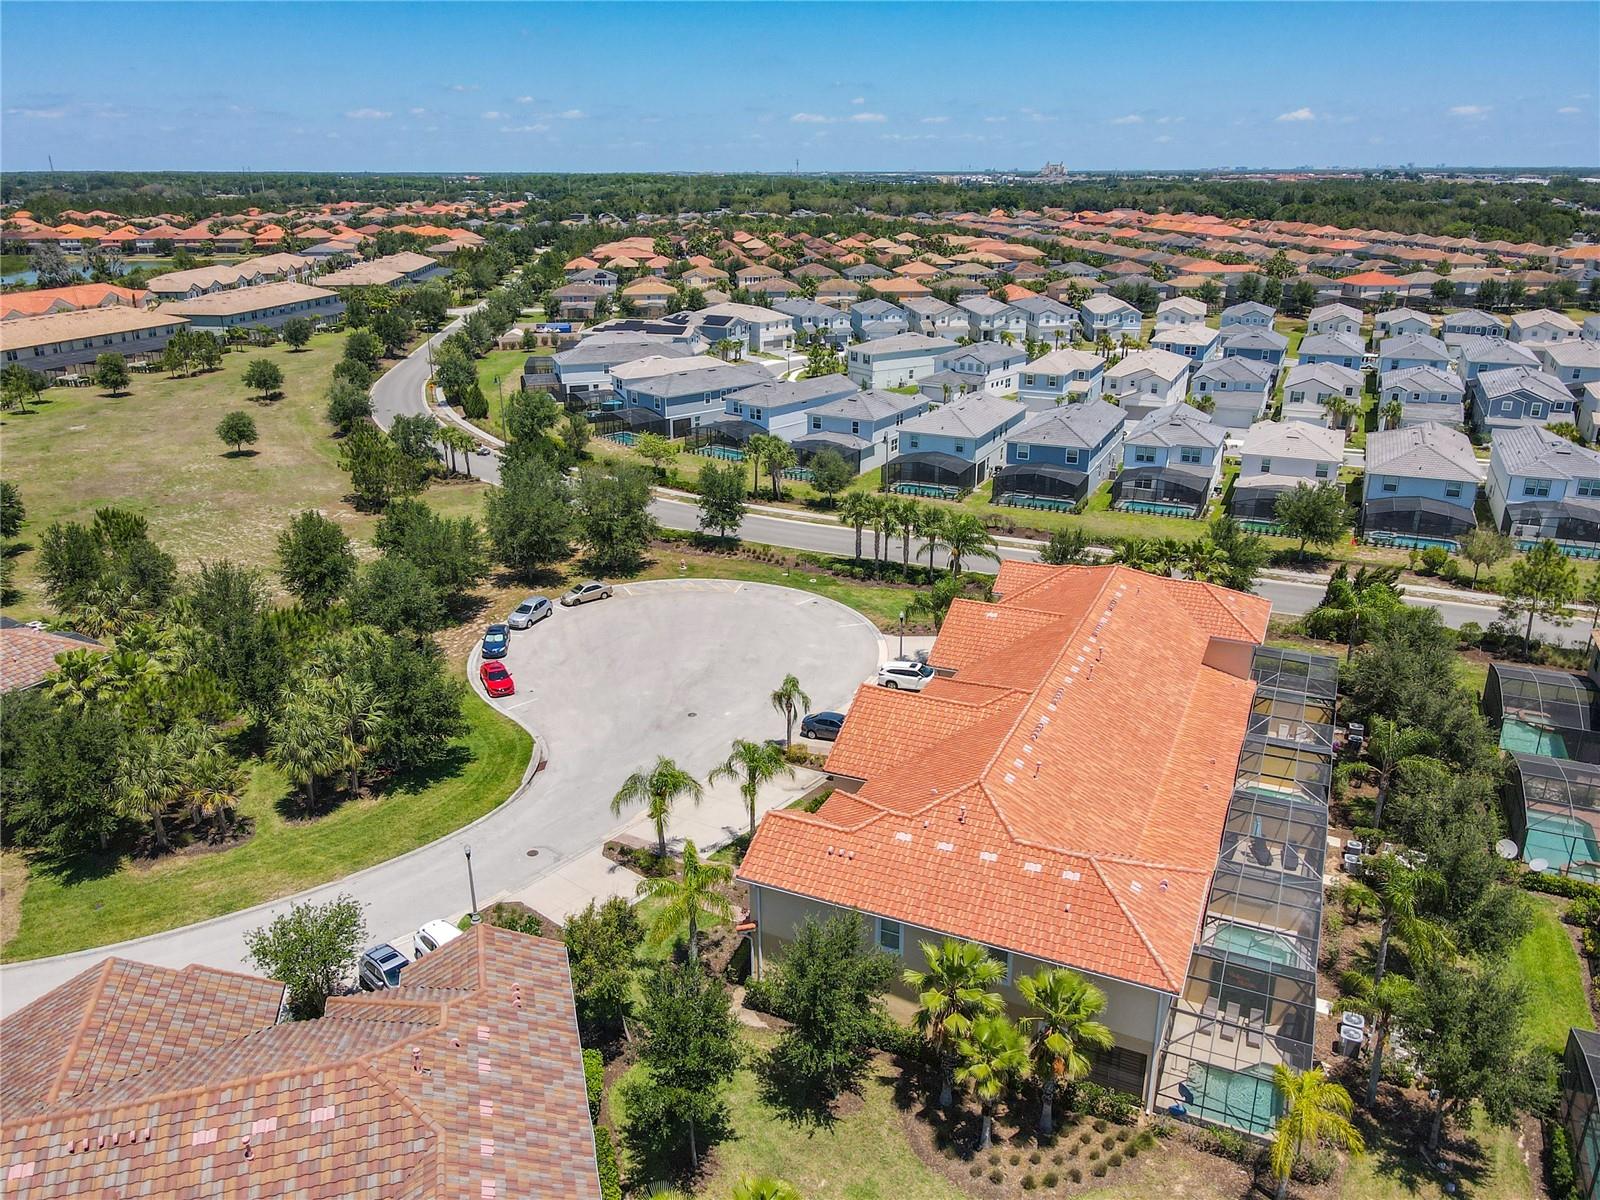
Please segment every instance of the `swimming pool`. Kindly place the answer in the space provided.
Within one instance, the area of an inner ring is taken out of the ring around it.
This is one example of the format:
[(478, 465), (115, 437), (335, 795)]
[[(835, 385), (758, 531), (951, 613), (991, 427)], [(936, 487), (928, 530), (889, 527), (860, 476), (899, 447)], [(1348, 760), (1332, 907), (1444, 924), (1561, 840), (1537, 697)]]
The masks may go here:
[(1300, 957), (1291, 942), (1282, 935), (1245, 926), (1224, 923), (1218, 926), (1207, 943), (1213, 948), (1234, 955), (1249, 957), (1265, 962), (1286, 965), (1296, 964)]
[(1577, 819), (1558, 814), (1530, 810), (1527, 815), (1528, 823), (1522, 858), (1526, 862), (1542, 858), (1552, 871), (1593, 882), (1600, 880), (1600, 847), (1590, 826)]
[(1115, 506), (1123, 511), (1189, 518), (1195, 517), (1195, 507), (1178, 504), (1148, 501), (1126, 500)]
[(729, 447), (717, 445), (707, 445), (695, 450), (696, 454), (728, 461), (743, 462), (746, 454), (741, 450)]
[(1187, 1105), (1191, 1114), (1257, 1134), (1270, 1132), (1282, 1111), (1282, 1101), (1274, 1085), (1271, 1068), (1262, 1064), (1240, 1071), (1196, 1063), (1189, 1068), (1188, 1083), (1195, 1099)]
[(1500, 748), (1510, 752), (1564, 759), (1570, 758), (1563, 736), (1557, 731), (1538, 727), (1510, 717), (1503, 720), (1499, 742)]

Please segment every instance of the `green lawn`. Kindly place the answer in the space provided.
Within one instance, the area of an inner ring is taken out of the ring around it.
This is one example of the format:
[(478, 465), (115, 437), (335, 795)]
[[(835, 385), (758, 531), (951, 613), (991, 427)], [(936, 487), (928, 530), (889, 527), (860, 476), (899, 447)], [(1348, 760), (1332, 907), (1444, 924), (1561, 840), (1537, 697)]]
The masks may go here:
[(150, 934), (232, 912), (350, 874), (437, 839), (493, 809), (510, 795), (526, 769), (533, 743), (526, 732), (469, 691), (464, 708), (470, 727), (455, 755), (439, 769), (311, 821), (287, 821), (276, 806), (289, 790), (283, 777), (266, 765), (256, 764), (240, 812), (255, 821), (254, 837), (222, 852), (167, 857), (147, 866), (123, 863), (109, 875), (76, 881), (45, 870), (33, 870), (22, 900), (20, 930), (0, 953), (0, 959), (12, 961), (69, 952)]
[(0, 274), (8, 275), (26, 271), (30, 268), (31, 256), (27, 254), (8, 254), (0, 255)]
[[(1338, 1194), (1344, 1200), (1446, 1200), (1440, 1177), (1379, 1133), (1376, 1143), (1369, 1132), (1369, 1154), (1349, 1162)], [(1479, 1149), (1478, 1160), (1457, 1178), (1458, 1189), (1454, 1195), (1476, 1200), (1533, 1200), (1538, 1194), (1518, 1140), (1518, 1130), (1490, 1125), (1481, 1113), (1476, 1113), (1470, 1132)]]
[(1534, 926), (1514, 949), (1511, 956), (1511, 969), (1524, 980), (1530, 995), (1527, 1041), (1557, 1055), (1563, 1050), (1570, 1027), (1593, 1029), (1594, 1024), (1576, 951), (1553, 903), (1536, 897), (1533, 902), (1536, 919)]
[(522, 369), (530, 352), (520, 349), (500, 351), (491, 351), (476, 362), (478, 382), (489, 404), (489, 417), (473, 423), (497, 436), (503, 436), (502, 411), (505, 398), (520, 390)]

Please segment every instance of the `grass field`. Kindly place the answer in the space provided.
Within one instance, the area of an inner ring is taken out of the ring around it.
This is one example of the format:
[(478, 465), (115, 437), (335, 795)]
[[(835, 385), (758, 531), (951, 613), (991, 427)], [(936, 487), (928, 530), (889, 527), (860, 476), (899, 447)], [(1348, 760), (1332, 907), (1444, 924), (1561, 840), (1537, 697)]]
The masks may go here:
[(1583, 976), (1577, 953), (1553, 903), (1537, 897), (1533, 903), (1536, 919), (1534, 926), (1512, 951), (1510, 968), (1524, 980), (1529, 992), (1529, 1022), (1527, 1041), (1553, 1054), (1560, 1054), (1566, 1042), (1568, 1030), (1573, 1027), (1593, 1030), (1594, 1022), (1586, 994)]
[(497, 436), (503, 436), (502, 413), (504, 398), (519, 390), (521, 385), (520, 378), (523, 366), (529, 355), (529, 351), (517, 350), (492, 351), (476, 361), (477, 375), (480, 387), (488, 401), (489, 409), (487, 418), (473, 423)]
[(13, 961), (68, 952), (154, 933), (229, 913), (350, 874), (434, 840), (490, 811), (510, 795), (527, 767), (533, 744), (525, 731), (469, 691), (464, 707), (470, 730), (439, 768), (314, 820), (287, 820), (277, 809), (289, 789), (283, 777), (268, 766), (256, 764), (239, 813), (255, 822), (255, 834), (242, 844), (217, 852), (170, 856), (148, 864), (122, 863), (110, 874), (76, 881), (43, 869), (34, 870), (22, 896), (19, 930), (0, 952), (0, 960)]

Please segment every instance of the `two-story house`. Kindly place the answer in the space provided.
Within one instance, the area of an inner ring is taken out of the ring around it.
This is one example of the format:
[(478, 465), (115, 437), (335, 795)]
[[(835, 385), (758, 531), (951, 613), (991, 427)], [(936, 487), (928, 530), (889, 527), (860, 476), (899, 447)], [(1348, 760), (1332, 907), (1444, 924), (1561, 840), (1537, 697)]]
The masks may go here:
[(905, 333), (908, 329), (908, 315), (904, 310), (885, 300), (876, 298), (855, 302), (848, 311), (855, 336), (867, 341), (879, 340)]
[(1581, 332), (1579, 325), (1563, 314), (1549, 309), (1540, 309), (1511, 315), (1510, 340), (1523, 344), (1538, 344), (1578, 338)]
[(929, 401), (920, 394), (867, 390), (840, 397), (810, 409), (807, 414), (807, 430), (791, 442), (802, 464), (824, 449), (838, 452), (859, 473), (877, 468), (899, 451), (899, 431), (904, 422), (929, 410)]
[(1404, 335), (1433, 335), (1433, 318), (1428, 314), (1409, 308), (1402, 307), (1377, 313), (1374, 318), (1373, 336), (1380, 341)]
[(906, 333), (892, 337), (851, 346), (847, 352), (847, 371), (851, 379), (864, 389), (887, 389), (914, 384), (935, 371), (938, 356), (957, 347), (955, 341), (913, 333)]
[(1460, 430), (1440, 423), (1426, 423), (1370, 432), (1367, 436), (1361, 515), (1361, 532), (1368, 540), (1416, 546), (1454, 542), (1476, 527), (1475, 499), (1486, 472), (1483, 463), (1475, 457), (1470, 441)]
[(1306, 333), (1307, 338), (1317, 335), (1338, 334), (1353, 336), (1359, 340), (1362, 323), (1362, 314), (1358, 309), (1342, 303), (1332, 303), (1314, 307), (1308, 315)]
[(1247, 430), (1264, 415), (1270, 402), (1275, 373), (1270, 365), (1252, 359), (1235, 357), (1214, 359), (1195, 368), (1191, 375), (1189, 385), (1191, 396), (1211, 401), (1213, 422), (1228, 429)]
[(910, 332), (953, 340), (969, 336), (970, 322), (965, 311), (932, 296), (920, 297), (908, 297), (901, 302), (901, 308), (906, 312)]
[(665, 319), (695, 330), (708, 347), (726, 339), (743, 343), (754, 352), (774, 352), (786, 350), (793, 344), (794, 332), (790, 315), (766, 307), (729, 302), (711, 305), (701, 310), (678, 312)]
[(1453, 362), (1449, 347), (1439, 339), (1427, 334), (1402, 333), (1383, 339), (1379, 349), (1378, 371), (1384, 373), (1416, 367), (1431, 367), (1440, 371), (1449, 370)]
[(890, 457), (883, 469), (883, 481), (890, 490), (907, 490), (904, 485), (934, 486), (970, 490), (981, 484), (1004, 459), (1004, 437), (1025, 419), (1027, 411), (1021, 404), (987, 393), (975, 393), (908, 419), (900, 426), (898, 452)]
[(1322, 333), (1306, 336), (1300, 344), (1297, 357), (1300, 363), (1330, 363), (1356, 370), (1362, 369), (1364, 347), (1358, 335), (1344, 332)]
[(849, 313), (811, 299), (797, 297), (774, 301), (771, 308), (790, 317), (797, 341), (809, 341), (818, 336), (837, 347), (849, 343), (853, 331), (852, 320)]
[(662, 279), (651, 275), (646, 275), (634, 280), (620, 289), (618, 296), (640, 316), (649, 317), (666, 315), (669, 306), (676, 297), (676, 289)]
[(1554, 540), (1565, 550), (1591, 555), (1600, 545), (1600, 451), (1578, 445), (1540, 426), (1525, 425), (1495, 431), (1492, 442), (1486, 495), (1498, 529), (1514, 538), (1520, 549), (1528, 549), (1541, 540)]
[[(624, 332), (603, 332), (590, 334), (575, 345), (549, 356), (548, 373), (540, 355), (531, 356), (529, 363), (535, 376), (553, 372), (556, 394), (562, 399), (602, 401), (612, 396), (611, 369), (621, 364), (652, 357), (665, 359), (685, 359), (694, 355), (693, 347), (669, 338)], [(525, 366), (525, 378), (531, 373)], [(541, 382), (531, 390), (539, 390)]]
[(954, 375), (955, 392), (983, 390), (1000, 396), (1017, 392), (1019, 370), (1027, 358), (1023, 347), (979, 342), (944, 352), (937, 357), (935, 374), (919, 382), (921, 389), (934, 400), (942, 398), (938, 391), (945, 373)]
[(1465, 401), (1466, 385), (1453, 371), (1441, 370), (1431, 366), (1415, 366), (1382, 373), (1379, 389), (1382, 406), (1387, 407), (1395, 402), (1401, 405), (1401, 426), (1435, 422), (1459, 428), (1465, 423)]
[(1589, 383), (1600, 380), (1600, 342), (1583, 339), (1567, 339), (1537, 344), (1536, 353), (1547, 373), (1558, 380), (1577, 396)]
[(1060, 302), (1043, 295), (1035, 295), (1011, 301), (1011, 306), (1025, 315), (1025, 337), (1054, 346), (1064, 342), (1070, 343), (1076, 332), (1078, 320), (1075, 310)]
[(1333, 413), (1327, 403), (1330, 397), (1339, 397), (1343, 407), (1353, 412), (1361, 403), (1364, 380), (1361, 371), (1327, 362), (1314, 363), (1298, 363), (1290, 368), (1284, 380), (1282, 418), (1286, 421), (1300, 421), (1329, 426), (1335, 423)]
[(1093, 295), (1084, 300), (1079, 309), (1079, 323), (1085, 339), (1093, 343), (1104, 333), (1115, 343), (1125, 335), (1134, 340), (1139, 339), (1142, 327), (1142, 317), (1137, 307), (1110, 295)]
[(1221, 350), (1223, 357), (1243, 357), (1268, 364), (1276, 371), (1281, 368), (1286, 354), (1289, 338), (1271, 328), (1245, 324), (1224, 327), (1221, 333)]
[(1461, 335), (1503, 338), (1506, 333), (1505, 324), (1495, 315), (1480, 310), (1466, 309), (1447, 314), (1442, 318), (1441, 335), (1457, 334)]
[(1204, 324), (1207, 314), (1207, 309), (1205, 303), (1191, 296), (1177, 296), (1158, 303), (1155, 315), (1155, 325), (1157, 329), (1171, 325)]
[(1469, 385), (1473, 423), (1480, 429), (1490, 433), (1509, 428), (1526, 425), (1541, 426), (1576, 422), (1577, 401), (1559, 381), (1543, 372), (1523, 367), (1481, 372)]
[(1272, 329), (1276, 313), (1272, 307), (1263, 303), (1254, 301), (1245, 301), (1227, 307), (1222, 310), (1219, 321), (1220, 329), (1225, 331), (1237, 327), (1249, 328)]
[(1054, 508), (1078, 504), (1113, 474), (1120, 461), (1120, 450), (1126, 415), (1122, 409), (1095, 398), (1084, 402), (1036, 412), (1005, 439), (1005, 463), (994, 472), (993, 503), (1031, 505), (1043, 502)]
[(791, 442), (807, 433), (809, 412), (831, 402), (858, 394), (859, 388), (845, 376), (837, 374), (796, 381), (771, 379), (731, 393), (724, 398), (724, 417), (712, 423), (710, 433), (722, 444), (743, 445), (754, 434), (767, 433)]
[(1206, 413), (1183, 402), (1157, 409), (1124, 429), (1122, 469), (1113, 482), (1114, 507), (1126, 510), (1193, 516), (1202, 515), (1221, 476), (1226, 430), (1212, 422)]
[(1150, 347), (1179, 355), (1196, 364), (1205, 362), (1221, 355), (1221, 334), (1200, 321), (1155, 327), (1150, 340)]
[(1240, 442), (1240, 472), (1233, 485), (1230, 508), (1231, 514), (1247, 522), (1274, 523), (1277, 496), (1300, 485), (1336, 484), (1343, 459), (1345, 432), (1310, 423), (1261, 421), (1249, 427)]
[(1104, 395), (1112, 397), (1128, 412), (1130, 420), (1138, 421), (1151, 412), (1182, 401), (1186, 393), (1190, 360), (1162, 349), (1147, 349), (1132, 352), (1105, 371)]
[(1443, 340), (1449, 348), (1458, 374), (1469, 383), (1483, 372), (1518, 367), (1538, 369), (1540, 365), (1539, 359), (1530, 347), (1515, 343), (1504, 337), (1464, 333), (1448, 333)]
[(708, 421), (718, 419), (724, 414), (724, 399), (729, 393), (772, 379), (771, 372), (756, 364), (732, 364), (707, 355), (675, 359), (648, 357), (614, 366), (609, 372), (615, 397), (621, 404), (620, 415), (632, 430), (663, 433), (666, 437), (684, 437)]
[(1019, 342), (1026, 336), (1027, 322), (1026, 314), (1006, 303), (985, 295), (960, 299), (955, 306), (968, 315), (968, 335), (976, 342), (997, 341), (1006, 333)]
[(1069, 402), (1099, 398), (1103, 391), (1105, 363), (1098, 355), (1078, 349), (1064, 348), (1052, 351), (1022, 367), (1019, 374), (1018, 399), (1032, 410), (1038, 410)]

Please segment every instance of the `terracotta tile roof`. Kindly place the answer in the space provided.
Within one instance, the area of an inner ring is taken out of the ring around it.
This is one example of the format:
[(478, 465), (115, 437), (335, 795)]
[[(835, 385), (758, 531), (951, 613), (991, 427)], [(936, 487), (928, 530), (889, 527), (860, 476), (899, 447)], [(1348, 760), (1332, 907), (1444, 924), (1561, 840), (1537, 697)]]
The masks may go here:
[[(599, 1193), (564, 947), (485, 925), (408, 968), (400, 988), (386, 994), (335, 999), (320, 1020), (274, 1025), (279, 985), (220, 972), (173, 972), (112, 960), (61, 987), (0, 1025), (8, 1069), (6, 1087), (39, 1097), (53, 1059), (58, 1075), (89, 1060), (96, 1068), (54, 1099), (21, 1106), (8, 1097), (0, 1141), (7, 1196), (247, 1196), (452, 1198), (490, 1200), (529, 1196), (597, 1200)], [(133, 1031), (95, 1029), (98, 1054), (84, 1060), (81, 1035), (66, 1054), (45, 1023), (91, 1012), (108, 1022), (133, 1020)], [(126, 977), (138, 985), (113, 1012), (91, 1006), (97, 984)], [(240, 1003), (205, 987), (255, 989), (254, 1000)], [(28, 1056), (22, 1085), (11, 1078), (16, 1053)], [(152, 1048), (176, 1055), (154, 1064)], [(169, 1040), (183, 1035), (193, 1044), (176, 1049)]]
[(0, 319), (82, 309), (117, 304), (133, 307), (142, 307), (148, 296), (148, 292), (102, 283), (90, 283), (56, 288), (0, 294)]
[(1264, 638), (1270, 605), (1259, 598), (1113, 566), (1063, 567), (1002, 562), (994, 604), (960, 600), (952, 607), (929, 659), (956, 672), (919, 694), (899, 695), (864, 685), (828, 761), (829, 771), (867, 780), (853, 795), (836, 791), (815, 815), (778, 811), (765, 818), (739, 872), (742, 879), (1171, 992), (1178, 991), (1203, 909), (1254, 684), (1205, 662), (1215, 637), (1255, 643)]
[(105, 650), (99, 643), (82, 635), (51, 632), (16, 623), (8, 619), (0, 619), (0, 694), (36, 686), (56, 671), (56, 656), (74, 650)]

